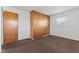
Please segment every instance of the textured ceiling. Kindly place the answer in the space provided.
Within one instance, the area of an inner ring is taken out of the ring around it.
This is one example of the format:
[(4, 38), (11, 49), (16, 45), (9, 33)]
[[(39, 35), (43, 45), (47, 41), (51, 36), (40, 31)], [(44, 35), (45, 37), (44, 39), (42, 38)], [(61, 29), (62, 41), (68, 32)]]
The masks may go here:
[(28, 11), (34, 10), (48, 15), (51, 15), (63, 12), (77, 8), (79, 8), (78, 6), (17, 6), (13, 7), (16, 8), (24, 10), (30, 10)]

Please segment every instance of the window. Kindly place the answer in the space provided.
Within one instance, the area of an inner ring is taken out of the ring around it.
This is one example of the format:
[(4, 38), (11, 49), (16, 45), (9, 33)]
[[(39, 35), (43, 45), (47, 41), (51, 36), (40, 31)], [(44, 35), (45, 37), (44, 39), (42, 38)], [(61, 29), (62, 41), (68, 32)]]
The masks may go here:
[(66, 18), (67, 17), (60, 17), (56, 19), (56, 22), (57, 26), (65, 26)]

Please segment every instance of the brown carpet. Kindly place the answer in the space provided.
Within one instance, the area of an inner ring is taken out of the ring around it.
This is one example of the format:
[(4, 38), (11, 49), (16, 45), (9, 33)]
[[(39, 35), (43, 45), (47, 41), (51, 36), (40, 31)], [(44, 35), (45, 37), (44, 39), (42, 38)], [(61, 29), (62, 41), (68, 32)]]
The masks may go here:
[(72, 40), (68, 39), (55, 36), (48, 35), (50, 36), (45, 37), (35, 40), (27, 39), (29, 40), (25, 39), (27, 40), (23, 40), (13, 43), (9, 44), (5, 46), (2, 47), (4, 48), (2, 48), (4, 53), (79, 53), (79, 41)]

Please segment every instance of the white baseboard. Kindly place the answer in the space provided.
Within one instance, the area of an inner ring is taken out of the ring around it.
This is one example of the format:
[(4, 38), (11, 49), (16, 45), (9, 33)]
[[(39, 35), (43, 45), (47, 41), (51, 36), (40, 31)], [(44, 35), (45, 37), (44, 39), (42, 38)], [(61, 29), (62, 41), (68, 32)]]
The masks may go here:
[(55, 36), (56, 36), (65, 38), (77, 41), (79, 41), (79, 39), (74, 38), (66, 36), (56, 35), (52, 35)]

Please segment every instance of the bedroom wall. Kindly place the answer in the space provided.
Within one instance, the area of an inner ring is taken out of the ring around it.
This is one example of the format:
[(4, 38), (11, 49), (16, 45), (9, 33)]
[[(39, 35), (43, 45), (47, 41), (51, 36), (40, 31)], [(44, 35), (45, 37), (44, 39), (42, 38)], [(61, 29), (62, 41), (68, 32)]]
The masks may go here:
[[(26, 9), (26, 11), (13, 8), (14, 7), (9, 7), (5, 6), (7, 7), (3, 7), (3, 11), (7, 11), (11, 12), (18, 13), (18, 40), (27, 39), (25, 38), (30, 38), (30, 11), (27, 11)], [(2, 39), (2, 43), (3, 45), (3, 41)], [(2, 30), (3, 30), (3, 29), (2, 28)]]
[[(67, 38), (75, 40), (78, 40), (79, 42), (79, 9), (75, 9), (73, 10), (61, 13), (55, 15), (51, 15), (50, 18), (50, 34), (53, 35)], [(60, 17), (65, 17), (66, 19), (65, 23), (64, 24), (66, 25), (62, 26), (57, 26), (56, 18), (57, 19)]]
[(0, 53), (1, 51), (1, 5), (0, 7)]

